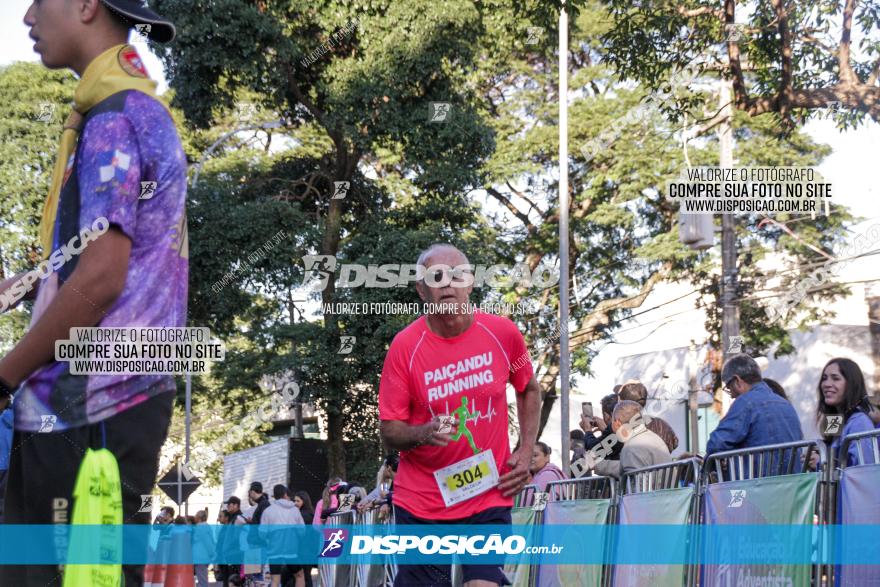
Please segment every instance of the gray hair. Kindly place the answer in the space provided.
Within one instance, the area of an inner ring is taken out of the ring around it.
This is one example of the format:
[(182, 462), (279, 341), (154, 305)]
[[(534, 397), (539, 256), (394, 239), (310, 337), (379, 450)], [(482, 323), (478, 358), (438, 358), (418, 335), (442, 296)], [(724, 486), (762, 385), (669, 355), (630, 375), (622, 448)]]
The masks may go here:
[(748, 354), (742, 353), (733, 355), (727, 359), (722, 368), (721, 377), (722, 384), (726, 384), (728, 381), (737, 376), (747, 383), (752, 384), (759, 383), (762, 379), (761, 370), (757, 363)]
[(623, 424), (628, 424), (637, 415), (641, 415), (641, 405), (636, 402), (628, 400), (622, 400), (617, 402), (612, 415), (612, 419)]
[(464, 264), (469, 264), (469, 260), (465, 254), (452, 244), (446, 243), (434, 243), (420, 253), (417, 261), (417, 265), (424, 266), (427, 259), (434, 251), (441, 249), (450, 249), (459, 253), (464, 258)]

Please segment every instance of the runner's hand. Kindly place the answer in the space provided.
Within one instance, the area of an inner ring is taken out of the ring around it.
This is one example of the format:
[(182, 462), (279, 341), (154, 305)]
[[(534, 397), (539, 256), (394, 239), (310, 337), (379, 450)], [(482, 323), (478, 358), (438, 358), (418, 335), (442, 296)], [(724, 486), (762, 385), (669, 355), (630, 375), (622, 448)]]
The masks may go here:
[(525, 486), (528, 481), (530, 476), (529, 467), (531, 460), (531, 446), (527, 449), (521, 448), (512, 454), (507, 463), (510, 470), (499, 478), (499, 489), (506, 498), (515, 495)]
[(453, 440), (450, 434), (442, 434), (438, 432), (441, 426), (441, 422), (439, 418), (435, 416), (432, 421), (418, 427), (421, 429), (418, 436), (420, 440), (417, 445), (425, 445), (445, 447)]

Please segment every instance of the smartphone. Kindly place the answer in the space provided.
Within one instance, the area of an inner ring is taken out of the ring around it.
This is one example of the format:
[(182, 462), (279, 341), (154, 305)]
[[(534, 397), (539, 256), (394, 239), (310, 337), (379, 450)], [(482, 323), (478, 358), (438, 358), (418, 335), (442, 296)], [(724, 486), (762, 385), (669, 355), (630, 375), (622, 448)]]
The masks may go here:
[(582, 402), (582, 413), (584, 417), (589, 418), (593, 418), (593, 407), (591, 402)]

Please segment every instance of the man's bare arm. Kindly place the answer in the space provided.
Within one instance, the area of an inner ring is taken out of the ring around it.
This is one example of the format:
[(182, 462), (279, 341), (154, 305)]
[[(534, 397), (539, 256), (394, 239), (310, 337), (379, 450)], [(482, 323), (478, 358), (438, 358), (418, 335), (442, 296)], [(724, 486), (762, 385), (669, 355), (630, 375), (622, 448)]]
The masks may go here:
[[(4, 309), (0, 309), (0, 311), (3, 311), (11, 309), (17, 306), (22, 300), (30, 300), (35, 298), (39, 289), (40, 279), (36, 279), (32, 284), (24, 295)], [(23, 278), (28, 272), (21, 272), (0, 282), (0, 296), (4, 296), (11, 287)]]
[(526, 447), (530, 455), (537, 438), (537, 432), (539, 423), (540, 409), (540, 397), (541, 393), (540, 386), (534, 376), (533, 376), (522, 393), (516, 394), (517, 410), (520, 432), (520, 447)]
[(436, 416), (433, 420), (421, 425), (414, 426), (398, 420), (383, 420), (380, 424), (380, 434), (383, 441), (389, 449), (400, 451), (410, 450), (420, 445), (445, 446), (451, 441), (451, 435), (438, 433), (441, 423)]
[(540, 407), (540, 387), (533, 375), (523, 392), (516, 394), (518, 420), (520, 428), (520, 446), (511, 456), (507, 463), (510, 470), (499, 478), (499, 488), (504, 496), (512, 496), (519, 492), (530, 477), (529, 469), (533, 448), (536, 441)]
[(132, 242), (121, 232), (116, 229), (111, 229), (89, 244), (81, 255), (77, 266), (70, 278), (61, 288), (42, 316), (12, 350), (0, 360), (0, 378), (15, 386), (40, 367), (54, 359), (55, 340), (69, 339), (70, 329), (76, 327), (91, 327), (97, 324), (112, 306), (123, 291), (126, 279)]

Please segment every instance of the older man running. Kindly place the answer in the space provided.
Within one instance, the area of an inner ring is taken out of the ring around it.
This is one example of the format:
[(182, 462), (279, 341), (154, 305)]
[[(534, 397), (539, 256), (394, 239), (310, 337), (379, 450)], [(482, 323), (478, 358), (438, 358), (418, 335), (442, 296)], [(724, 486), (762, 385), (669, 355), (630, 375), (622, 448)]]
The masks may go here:
[[(470, 265), (464, 254), (450, 244), (435, 244), (421, 254), (417, 265), (427, 268), (416, 287), (421, 299), (430, 306), (427, 313), (396, 335), (385, 360), (380, 384), (379, 401), (382, 438), (390, 448), (402, 451), (395, 483), (394, 506), (396, 524), (511, 524), (512, 497), (527, 483), (532, 449), (536, 440), (539, 410), (539, 391), (523, 337), (512, 320), (472, 310), (468, 300), (473, 288)], [(394, 585), (451, 585), (449, 566), (401, 565)], [(485, 587), (509, 584), (498, 565), (464, 565), (463, 578), (465, 587)], [(515, 391), (520, 433), (520, 446), (512, 455), (509, 447), (506, 390), (509, 382)]]

